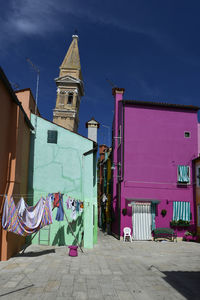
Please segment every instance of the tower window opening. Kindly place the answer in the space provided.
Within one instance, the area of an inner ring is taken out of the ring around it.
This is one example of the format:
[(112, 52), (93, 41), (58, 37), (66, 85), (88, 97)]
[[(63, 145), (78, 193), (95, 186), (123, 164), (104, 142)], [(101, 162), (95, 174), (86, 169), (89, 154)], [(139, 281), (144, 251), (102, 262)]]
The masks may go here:
[(70, 104), (71, 105), (73, 101), (73, 93), (69, 93), (68, 98), (68, 104)]

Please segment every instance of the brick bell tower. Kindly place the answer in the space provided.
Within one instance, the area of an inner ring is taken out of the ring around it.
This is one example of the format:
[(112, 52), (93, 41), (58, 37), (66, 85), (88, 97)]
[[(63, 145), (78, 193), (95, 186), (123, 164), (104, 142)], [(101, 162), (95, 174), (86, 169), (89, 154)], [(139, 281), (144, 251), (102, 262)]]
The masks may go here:
[(60, 67), (60, 72), (59, 77), (55, 79), (57, 87), (57, 95), (56, 104), (55, 108), (53, 112), (53, 122), (64, 127), (69, 130), (74, 132), (78, 132), (79, 116), (79, 110), (81, 97), (84, 95), (84, 89), (81, 70), (80, 59), (78, 45), (78, 35), (73, 35), (71, 44), (63, 61)]

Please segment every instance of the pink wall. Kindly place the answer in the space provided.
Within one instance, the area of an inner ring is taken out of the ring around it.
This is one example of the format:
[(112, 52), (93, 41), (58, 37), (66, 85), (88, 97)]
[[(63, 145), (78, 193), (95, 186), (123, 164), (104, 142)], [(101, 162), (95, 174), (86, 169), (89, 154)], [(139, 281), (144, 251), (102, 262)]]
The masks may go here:
[(198, 125), (198, 154), (200, 157), (200, 122)]
[[(157, 208), (156, 227), (170, 227), (170, 221), (172, 220), (173, 208), (173, 201), (187, 201), (191, 202), (192, 222), (190, 223), (194, 224), (194, 212), (192, 174), (192, 161), (197, 155), (198, 146), (197, 135), (197, 112), (190, 110), (166, 107), (131, 105), (125, 104), (124, 115), (124, 173), (121, 174), (121, 203), (120, 212), (124, 208), (128, 208), (128, 213), (125, 217), (121, 214), (120, 234), (123, 235), (123, 229), (126, 225), (132, 228), (132, 208), (128, 206), (126, 198), (147, 199), (154, 199), (160, 201)], [(189, 165), (191, 172), (191, 183), (185, 187), (181, 186), (177, 186), (177, 165)], [(114, 159), (121, 160), (121, 153), (123, 153), (122, 145), (120, 149), (116, 147), (113, 151)], [(123, 109), (119, 113), (115, 112), (115, 117), (117, 116), (118, 127), (122, 123)], [(191, 138), (184, 138), (184, 132), (188, 130), (191, 134)], [(167, 215), (163, 218), (161, 214), (162, 209), (167, 209)], [(178, 230), (178, 236), (182, 236), (187, 229)], [(117, 181), (114, 172), (113, 185), (116, 188)], [(113, 194), (116, 195), (116, 189)]]
[(113, 208), (114, 219), (112, 223), (112, 230), (113, 234), (121, 236), (120, 235), (120, 205), (121, 207), (120, 199), (119, 186), (117, 183), (117, 173), (118, 153), (118, 139), (117, 141), (118, 133), (118, 128), (119, 108), (119, 103), (123, 98), (124, 89), (113, 89), (113, 94), (115, 102), (115, 113), (113, 123), (113, 162), (115, 166), (115, 168), (113, 171), (113, 194), (112, 198)]

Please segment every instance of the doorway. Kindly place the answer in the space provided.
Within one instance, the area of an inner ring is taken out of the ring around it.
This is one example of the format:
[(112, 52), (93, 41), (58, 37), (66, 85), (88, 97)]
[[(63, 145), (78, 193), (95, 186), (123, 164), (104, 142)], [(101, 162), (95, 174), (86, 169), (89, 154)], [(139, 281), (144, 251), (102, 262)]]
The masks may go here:
[(138, 202), (134, 202), (132, 206), (132, 214), (133, 234), (133, 239), (136, 240), (151, 240), (152, 238), (151, 230), (152, 228), (152, 222), (151, 203), (149, 202), (142, 203)]

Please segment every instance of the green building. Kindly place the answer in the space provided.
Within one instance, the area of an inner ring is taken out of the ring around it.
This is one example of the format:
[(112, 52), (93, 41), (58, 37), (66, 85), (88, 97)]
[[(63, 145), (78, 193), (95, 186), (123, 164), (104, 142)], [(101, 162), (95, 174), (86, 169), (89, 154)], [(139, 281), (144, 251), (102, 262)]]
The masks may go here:
[[(64, 199), (63, 204), (65, 212), (75, 235), (80, 243), (82, 241), (85, 248), (92, 248), (97, 241), (97, 184), (96, 155), (97, 147), (96, 143), (91, 140), (51, 122), (32, 114), (31, 121), (35, 126), (35, 131), (31, 136), (31, 146), (29, 170), (29, 194), (33, 196), (29, 200), (29, 205), (35, 205), (41, 196), (46, 196), (50, 193), (55, 193), (59, 192), (64, 194)], [(55, 221), (57, 207), (53, 211), (53, 224), (41, 229), (32, 241), (34, 244), (57, 245), (67, 245), (78, 244), (71, 232), (70, 227), (65, 217), (63, 221)], [(83, 201), (84, 206), (82, 212), (77, 214), (76, 220), (72, 220), (71, 215), (71, 210), (67, 209), (66, 202), (68, 196)]]

